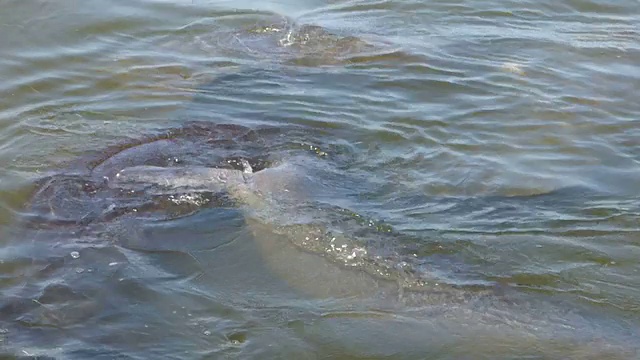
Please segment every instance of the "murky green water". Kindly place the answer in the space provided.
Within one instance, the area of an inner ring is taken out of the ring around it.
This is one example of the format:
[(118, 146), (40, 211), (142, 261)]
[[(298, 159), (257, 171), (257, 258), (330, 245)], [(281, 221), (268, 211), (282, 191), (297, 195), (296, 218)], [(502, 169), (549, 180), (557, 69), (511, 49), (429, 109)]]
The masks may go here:
[[(102, 0), (65, 2), (6, 0), (0, 11), (0, 354), (6, 358), (107, 359), (119, 358), (250, 359), (638, 359), (640, 322), (640, 157), (637, 92), (640, 88), (640, 6), (635, 0), (491, 1), (220, 1)], [(248, 159), (255, 171), (251, 187), (214, 192), (211, 181), (197, 189), (119, 185), (114, 175), (127, 166), (146, 165), (195, 169), (214, 167), (242, 169), (239, 159)]]

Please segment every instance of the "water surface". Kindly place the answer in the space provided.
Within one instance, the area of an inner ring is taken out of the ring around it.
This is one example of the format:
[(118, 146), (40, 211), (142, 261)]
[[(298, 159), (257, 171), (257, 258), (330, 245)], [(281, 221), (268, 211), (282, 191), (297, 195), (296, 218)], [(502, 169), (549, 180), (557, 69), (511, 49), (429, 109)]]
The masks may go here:
[[(640, 331), (639, 145), (640, 11), (634, 0), (490, 1), (215, 1), (106, 0), (57, 2), (8, 0), (0, 12), (0, 166), (0, 351), (9, 357), (98, 358), (396, 358), (401, 359), (520, 358), (637, 359)], [(103, 189), (101, 179), (124, 165), (107, 159), (122, 149), (164, 136), (178, 144), (145, 153), (164, 166), (228, 166), (240, 158), (249, 158), (258, 171), (290, 158), (300, 166), (301, 197), (272, 202), (261, 212), (219, 194), (170, 192), (128, 194)], [(92, 177), (77, 170), (102, 164)]]

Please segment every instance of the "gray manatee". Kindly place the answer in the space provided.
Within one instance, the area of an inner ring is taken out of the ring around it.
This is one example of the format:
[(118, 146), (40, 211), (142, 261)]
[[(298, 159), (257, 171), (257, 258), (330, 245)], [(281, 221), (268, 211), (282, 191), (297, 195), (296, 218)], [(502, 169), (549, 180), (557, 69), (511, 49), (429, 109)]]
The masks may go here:
[[(456, 333), (464, 337), (481, 337), (487, 342), (485, 351), (508, 356), (515, 349), (537, 348), (539, 352), (551, 357), (566, 353), (568, 347), (574, 359), (581, 359), (600, 354), (599, 343), (592, 343), (590, 330), (597, 334), (605, 329), (586, 330), (582, 339), (571, 327), (562, 326), (558, 319), (568, 318), (576, 328), (587, 329), (594, 324), (588, 319), (566, 313), (544, 301), (513, 297), (506, 301), (499, 293), (492, 291), (479, 291), (432, 283), (429, 288), (418, 291), (406, 290), (403, 283), (374, 274), (361, 268), (349, 269), (336, 263), (339, 257), (327, 258), (326, 248), (321, 247), (315, 252), (312, 243), (325, 235), (325, 229), (312, 225), (279, 225), (295, 215), (295, 203), (306, 201), (306, 174), (302, 167), (288, 161), (254, 173), (246, 161), (243, 170), (225, 169), (193, 166), (175, 167), (135, 166), (122, 169), (109, 184), (114, 187), (151, 186), (153, 191), (169, 192), (179, 190), (224, 192), (238, 202), (245, 215), (245, 220), (261, 252), (263, 261), (272, 272), (295, 290), (311, 297), (348, 300), (358, 299), (358, 304), (371, 304), (375, 308), (415, 309), (404, 315), (416, 318), (403, 320), (400, 327), (394, 322), (406, 312), (381, 312), (360, 317), (346, 313), (335, 319), (328, 318), (318, 322), (317, 327), (330, 327), (321, 332), (329, 334), (341, 331), (341, 326), (351, 329), (358, 327), (356, 333), (373, 337), (386, 336), (388, 342), (399, 342), (392, 347), (397, 348), (404, 342), (413, 342), (412, 348), (419, 348), (425, 337), (442, 337), (442, 341), (456, 343), (442, 334)], [(350, 348), (356, 340), (346, 333), (331, 340), (335, 344), (347, 343)], [(330, 242), (338, 247), (351, 246), (348, 238), (335, 236)], [(385, 347), (373, 348), (369, 343), (363, 353), (385, 354)], [(606, 349), (615, 358), (626, 351), (614, 346)], [(388, 332), (390, 327), (394, 327), (394, 338)], [(415, 328), (407, 328), (407, 324), (414, 324)], [(471, 349), (459, 349), (463, 353)]]
[(223, 21), (217, 21), (209, 25), (193, 24), (189, 36), (164, 45), (174, 49), (178, 47), (181, 52), (189, 53), (195, 51), (204, 52), (207, 56), (256, 59), (262, 62), (300, 66), (329, 66), (365, 62), (380, 56), (393, 57), (400, 61), (407, 58), (407, 54), (399, 51), (399, 47), (382, 38), (373, 35), (355, 34), (351, 31), (325, 28), (316, 24), (303, 22), (314, 20), (302, 17), (292, 18), (282, 14), (266, 11), (264, 12), (250, 12), (240, 15), (239, 19), (228, 24)]
[(318, 245), (315, 252), (312, 245), (331, 240), (333, 248), (348, 248), (346, 238), (335, 236), (330, 240), (326, 239), (326, 230), (310, 224), (286, 224), (297, 216), (293, 210), (307, 199), (305, 182), (306, 174), (300, 165), (290, 162), (284, 162), (277, 165), (254, 173), (248, 162), (242, 161), (245, 170), (226, 169), (195, 166), (175, 167), (143, 166), (135, 166), (122, 169), (109, 182), (110, 187), (119, 188), (154, 187), (145, 191), (168, 192), (184, 191), (193, 192), (224, 192), (237, 202), (245, 215), (245, 220), (262, 252), (264, 262), (275, 274), (296, 290), (311, 296), (336, 298), (370, 295), (380, 292), (381, 288), (387, 288), (391, 291), (397, 290), (397, 285), (392, 282), (382, 282), (364, 271), (342, 268), (319, 254), (324, 252), (324, 248)]
[[(139, 189), (159, 195), (180, 192), (218, 192), (225, 193), (237, 202), (245, 218), (245, 222), (260, 250), (262, 259), (273, 274), (298, 292), (311, 297), (337, 299), (356, 298), (390, 306), (404, 305), (411, 303), (434, 305), (445, 303), (463, 303), (477, 294), (433, 281), (425, 285), (423, 277), (417, 278), (402, 271), (395, 271), (375, 263), (365, 249), (343, 234), (330, 232), (322, 226), (304, 222), (304, 212), (299, 210), (309, 199), (309, 194), (314, 186), (303, 165), (298, 164), (300, 159), (290, 159), (254, 173), (248, 162), (242, 161), (244, 169), (240, 170), (197, 166), (168, 167), (152, 166), (135, 166), (122, 169), (109, 182), (109, 186), (115, 188)], [(428, 292), (415, 297), (404, 289), (428, 285)], [(493, 294), (493, 290), (477, 292), (481, 296)]]

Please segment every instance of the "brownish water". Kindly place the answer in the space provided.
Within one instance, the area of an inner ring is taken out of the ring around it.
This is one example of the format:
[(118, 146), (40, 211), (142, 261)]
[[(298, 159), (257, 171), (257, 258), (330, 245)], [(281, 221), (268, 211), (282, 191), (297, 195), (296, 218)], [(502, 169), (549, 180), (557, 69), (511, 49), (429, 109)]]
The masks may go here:
[[(402, 359), (570, 359), (637, 359), (640, 334), (639, 137), (640, 9), (636, 0), (478, 1), (214, 1), (106, 0), (57, 2), (9, 0), (0, 9), (0, 292), (0, 354), (9, 358), (44, 356), (63, 359), (111, 358)], [(169, 191), (128, 193), (105, 187), (102, 177), (139, 162), (165, 166), (237, 167), (239, 158), (249, 159), (257, 172), (286, 160), (298, 166), (282, 178), (267, 178), (263, 188), (295, 177), (296, 194), (264, 203), (242, 204), (222, 193)], [(117, 151), (143, 144), (129, 153)], [(122, 159), (134, 153), (131, 165)]]

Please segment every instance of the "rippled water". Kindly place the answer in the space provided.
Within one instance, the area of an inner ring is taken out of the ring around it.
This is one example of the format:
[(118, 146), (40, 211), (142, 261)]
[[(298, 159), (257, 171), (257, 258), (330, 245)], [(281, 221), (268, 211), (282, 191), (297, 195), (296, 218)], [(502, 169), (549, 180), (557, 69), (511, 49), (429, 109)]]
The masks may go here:
[[(454, 1), (218, 1), (104, 0), (63, 2), (7, 0), (0, 11), (0, 165), (0, 355), (9, 358), (164, 358), (517, 359), (637, 359), (640, 334), (640, 197), (639, 104), (635, 96), (640, 84), (640, 8), (636, 0)], [(241, 170), (240, 159), (248, 159), (255, 171), (253, 186), (214, 191), (210, 182), (191, 189), (122, 185), (112, 179), (125, 167), (141, 165), (198, 169), (204, 166)]]

